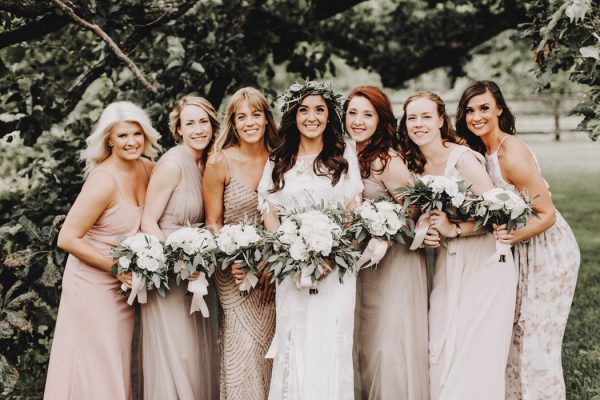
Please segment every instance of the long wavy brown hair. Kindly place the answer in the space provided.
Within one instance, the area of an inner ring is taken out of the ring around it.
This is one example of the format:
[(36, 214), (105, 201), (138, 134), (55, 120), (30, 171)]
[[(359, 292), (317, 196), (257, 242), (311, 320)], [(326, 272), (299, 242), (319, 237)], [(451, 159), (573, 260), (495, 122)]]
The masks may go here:
[[(323, 136), (323, 148), (314, 160), (313, 171), (318, 176), (326, 176), (330, 178), (334, 187), (338, 183), (343, 173), (348, 172), (348, 162), (344, 157), (345, 143), (341, 120), (335, 109), (335, 105), (329, 100), (323, 98), (327, 106), (328, 112), (328, 121)], [(270, 158), (274, 165), (272, 174), (273, 188), (270, 192), (277, 192), (285, 186), (284, 174), (295, 165), (300, 143), (300, 133), (296, 124), (296, 114), (304, 99), (290, 108), (283, 114), (278, 134), (280, 142), (271, 154)]]
[(402, 147), (408, 167), (412, 171), (418, 174), (422, 173), (425, 165), (427, 161), (420, 149), (409, 137), (406, 125), (407, 119), (406, 109), (411, 102), (421, 98), (429, 99), (436, 104), (437, 113), (443, 120), (443, 126), (440, 128), (442, 140), (444, 144), (449, 142), (459, 144), (465, 144), (466, 142), (463, 138), (459, 137), (453, 127), (451, 120), (446, 111), (445, 104), (437, 94), (427, 91), (422, 91), (411, 95), (405, 102), (403, 107), (404, 113), (399, 124), (399, 129)]
[[(400, 138), (396, 130), (396, 120), (393, 113), (391, 102), (385, 93), (375, 86), (362, 86), (353, 89), (343, 105), (344, 114), (346, 115), (350, 101), (357, 96), (366, 98), (372, 105), (378, 115), (379, 121), (375, 132), (367, 144), (358, 154), (358, 159), (360, 167), (361, 176), (364, 180), (369, 177), (372, 171), (379, 173), (384, 171), (391, 157), (388, 149), (392, 149), (402, 155), (400, 143)], [(372, 163), (377, 159), (381, 159), (381, 167), (376, 169), (372, 168)]]
[(469, 100), (475, 96), (489, 92), (494, 98), (497, 106), (503, 110), (499, 117), (499, 126), (501, 131), (511, 135), (516, 135), (515, 122), (515, 118), (507, 105), (501, 90), (495, 82), (487, 80), (482, 80), (473, 82), (466, 88), (461, 97), (457, 106), (456, 125), (456, 130), (458, 135), (466, 140), (467, 144), (474, 150), (479, 152), (485, 154), (486, 149), (480, 137), (474, 134), (468, 129), (466, 121), (467, 107)]

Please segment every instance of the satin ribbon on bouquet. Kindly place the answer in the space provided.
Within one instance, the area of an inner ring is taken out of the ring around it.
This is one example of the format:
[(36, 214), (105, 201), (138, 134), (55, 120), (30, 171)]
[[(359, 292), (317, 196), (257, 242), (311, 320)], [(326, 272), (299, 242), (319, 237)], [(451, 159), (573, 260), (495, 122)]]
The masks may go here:
[[(132, 276), (132, 287), (127, 302), (131, 306), (137, 296), (138, 303), (143, 304), (147, 302), (147, 298), (146, 283), (145, 278), (139, 274), (133, 271)], [(125, 292), (130, 289), (123, 283), (121, 286), (121, 291)]]
[(378, 264), (385, 255), (390, 244), (390, 243), (382, 239), (373, 237), (370, 240), (362, 254), (356, 264), (359, 269), (367, 268)]
[(255, 287), (257, 284), (259, 280), (252, 272), (248, 271), (247, 273), (246, 271), (244, 278), (241, 282), (239, 288), (240, 291), (240, 295), (247, 295), (251, 289)]
[(510, 254), (511, 254), (512, 245), (504, 243), (499, 242), (497, 239), (496, 232), (494, 231), (494, 235), (495, 241), (496, 251), (493, 255), (494, 259), (493, 262), (506, 262), (506, 256)]
[(204, 318), (209, 317), (209, 312), (208, 307), (203, 297), (208, 294), (208, 288), (209, 284), (207, 280), (204, 272), (200, 272), (199, 277), (196, 279), (188, 282), (187, 290), (192, 294), (192, 298), (190, 310), (190, 315), (196, 311), (200, 310)]
[(412, 243), (409, 250), (415, 250), (419, 248), (422, 244), (429, 228), (430, 224), (430, 213), (425, 213), (420, 216), (416, 224), (415, 231), (415, 235)]
[(315, 279), (314, 283), (311, 276), (317, 267), (313, 264), (309, 264), (311, 265), (302, 266), (296, 274), (295, 278), (296, 288), (299, 289), (305, 288), (309, 288), (310, 293), (317, 293), (317, 287), (318, 283)]

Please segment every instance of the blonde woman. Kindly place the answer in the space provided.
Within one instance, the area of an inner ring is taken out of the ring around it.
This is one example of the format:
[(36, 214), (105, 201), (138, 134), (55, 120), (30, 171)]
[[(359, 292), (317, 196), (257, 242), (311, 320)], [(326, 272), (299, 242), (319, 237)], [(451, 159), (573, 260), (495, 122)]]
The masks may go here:
[[(203, 186), (207, 224), (219, 229), (225, 224), (235, 224), (246, 218), (251, 221), (260, 221), (257, 209), (257, 187), (270, 151), (274, 146), (276, 138), (276, 128), (270, 107), (262, 94), (254, 88), (246, 87), (235, 92), (229, 100), (224, 121), (224, 126), (208, 161)], [(240, 296), (238, 286), (245, 274), (234, 264), (231, 273), (217, 268), (215, 279), (221, 312), (221, 364), (220, 395), (222, 400), (258, 400), (267, 398), (271, 377), (272, 363), (265, 356), (274, 333), (275, 323), (275, 309), (273, 305), (273, 291), (266, 273), (261, 276), (258, 286), (245, 297)]]
[[(219, 396), (217, 383), (219, 359), (218, 354), (216, 302), (214, 291), (210, 289), (207, 301), (210, 315), (206, 319), (199, 311), (190, 315), (191, 297), (186, 295), (187, 284), (177, 285), (172, 281), (170, 290), (164, 299), (156, 293), (150, 293), (147, 304), (142, 305), (142, 350), (144, 385), (144, 399), (149, 400), (179, 399), (212, 400)], [(185, 96), (177, 101), (169, 117), (171, 133), (179, 144), (162, 155), (151, 176), (146, 198), (146, 205), (142, 218), (142, 230), (163, 240), (171, 233), (181, 227), (202, 222), (204, 214), (201, 190), (202, 174), (207, 158), (208, 147), (214, 142), (214, 132), (218, 131), (219, 121), (213, 106), (204, 98), (193, 96)]]
[(118, 238), (135, 234), (139, 229), (147, 186), (153, 163), (140, 156), (155, 157), (159, 135), (144, 112), (129, 101), (109, 104), (102, 114), (95, 130), (87, 140), (87, 147), (82, 156), (87, 177), (79, 195), (70, 210), (58, 237), (58, 246), (69, 253), (62, 283), (62, 292), (50, 358), (44, 398), (48, 400), (83, 399), (129, 399), (131, 395), (131, 381), (130, 377), (131, 349), (134, 321), (134, 310), (117, 291), (121, 284), (131, 285), (131, 275), (111, 275), (113, 261), (108, 251), (118, 243)]

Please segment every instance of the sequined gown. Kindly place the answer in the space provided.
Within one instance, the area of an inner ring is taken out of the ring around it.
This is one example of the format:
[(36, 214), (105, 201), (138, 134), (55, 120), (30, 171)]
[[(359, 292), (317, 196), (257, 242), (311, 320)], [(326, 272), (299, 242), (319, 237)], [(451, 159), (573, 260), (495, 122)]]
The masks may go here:
[[(247, 296), (240, 296), (239, 286), (234, 283), (229, 269), (216, 268), (215, 277), (215, 284), (218, 292), (221, 315), (220, 323), (221, 343), (221, 357), (220, 396), (221, 400), (266, 400), (271, 382), (272, 361), (265, 358), (275, 330), (275, 306), (260, 304), (260, 292), (254, 288)], [(249, 221), (260, 223), (261, 219), (257, 209), (257, 193), (244, 185), (236, 176), (243, 171), (236, 171), (230, 168), (230, 180), (224, 191), (224, 224), (234, 224), (240, 222), (245, 218)]]

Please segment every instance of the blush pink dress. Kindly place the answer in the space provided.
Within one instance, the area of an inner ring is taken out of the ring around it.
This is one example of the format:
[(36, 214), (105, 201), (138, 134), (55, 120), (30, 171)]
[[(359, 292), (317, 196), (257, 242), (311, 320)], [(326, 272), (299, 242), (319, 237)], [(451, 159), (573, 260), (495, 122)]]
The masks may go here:
[[(126, 298), (118, 292), (121, 283), (109, 273), (88, 265), (74, 256), (69, 254), (63, 277), (61, 297), (51, 353), (44, 395), (44, 400), (123, 400), (131, 398), (131, 358), (135, 308), (126, 304)], [(105, 255), (118, 243), (120, 238), (130, 236), (139, 231), (143, 207), (137, 207), (125, 201), (119, 187), (120, 201), (113, 207), (105, 210), (83, 238)], [(112, 174), (111, 170), (102, 170)], [(97, 170), (91, 173), (102, 172)]]

